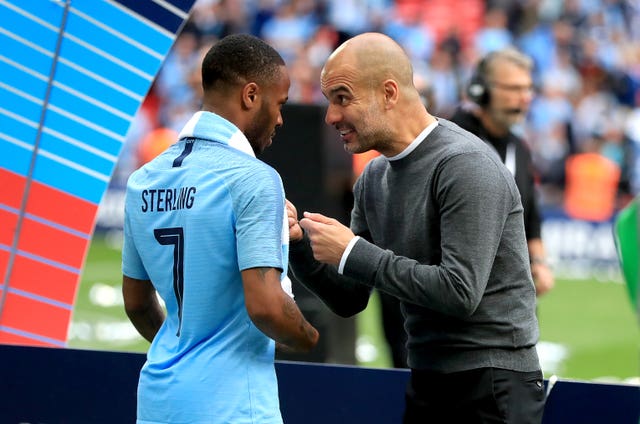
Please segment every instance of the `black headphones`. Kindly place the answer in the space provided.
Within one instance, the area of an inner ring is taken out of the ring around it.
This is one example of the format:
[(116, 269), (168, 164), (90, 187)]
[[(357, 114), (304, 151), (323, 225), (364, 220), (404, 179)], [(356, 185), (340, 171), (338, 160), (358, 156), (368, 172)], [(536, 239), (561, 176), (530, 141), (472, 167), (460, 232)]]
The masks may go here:
[(485, 106), (489, 104), (490, 100), (490, 94), (489, 85), (487, 79), (487, 70), (488, 64), (492, 59), (493, 53), (490, 53), (482, 59), (478, 64), (468, 84), (466, 92), (468, 98), (475, 103), (481, 106)]

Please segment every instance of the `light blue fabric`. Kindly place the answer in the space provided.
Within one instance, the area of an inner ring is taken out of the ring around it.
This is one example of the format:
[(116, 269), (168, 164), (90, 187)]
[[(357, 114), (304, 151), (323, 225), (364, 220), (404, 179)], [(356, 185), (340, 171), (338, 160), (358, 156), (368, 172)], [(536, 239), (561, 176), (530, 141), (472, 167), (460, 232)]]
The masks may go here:
[[(255, 158), (247, 139), (233, 124), (212, 113), (198, 112), (184, 128), (177, 143), (132, 175), (128, 181), (125, 211), (125, 238), (123, 250), (123, 274), (133, 278), (151, 280), (166, 304), (167, 318), (151, 346), (141, 373), (138, 391), (138, 423), (281, 423), (276, 376), (274, 368), (274, 342), (255, 327), (247, 314), (240, 271), (251, 267), (274, 267), (286, 271), (288, 234), (284, 224), (284, 192), (279, 175), (269, 166)], [(180, 269), (183, 275), (183, 291), (179, 289)], [(177, 301), (182, 298), (181, 319)]]

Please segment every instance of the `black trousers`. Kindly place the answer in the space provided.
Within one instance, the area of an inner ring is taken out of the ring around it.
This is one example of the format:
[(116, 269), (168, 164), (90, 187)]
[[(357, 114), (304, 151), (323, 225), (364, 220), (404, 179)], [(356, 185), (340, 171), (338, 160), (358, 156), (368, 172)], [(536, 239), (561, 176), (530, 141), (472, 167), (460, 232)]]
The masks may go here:
[(483, 368), (466, 371), (446, 374), (417, 370), (412, 370), (406, 393), (406, 403), (403, 424), (442, 423), (498, 423), (521, 424), (541, 424), (544, 408), (545, 396), (542, 371), (519, 372), (496, 368)]

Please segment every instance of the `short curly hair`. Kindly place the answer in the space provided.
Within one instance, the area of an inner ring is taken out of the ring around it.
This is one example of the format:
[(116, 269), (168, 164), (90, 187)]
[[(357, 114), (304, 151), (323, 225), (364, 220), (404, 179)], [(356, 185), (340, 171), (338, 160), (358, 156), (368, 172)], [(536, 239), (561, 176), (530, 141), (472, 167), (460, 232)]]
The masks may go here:
[(235, 34), (224, 37), (213, 45), (204, 57), (202, 65), (202, 85), (204, 90), (219, 89), (252, 81), (261, 84), (266, 84), (274, 80), (277, 75), (281, 66), (285, 66), (285, 62), (281, 56), (275, 49), (259, 38), (248, 34)]

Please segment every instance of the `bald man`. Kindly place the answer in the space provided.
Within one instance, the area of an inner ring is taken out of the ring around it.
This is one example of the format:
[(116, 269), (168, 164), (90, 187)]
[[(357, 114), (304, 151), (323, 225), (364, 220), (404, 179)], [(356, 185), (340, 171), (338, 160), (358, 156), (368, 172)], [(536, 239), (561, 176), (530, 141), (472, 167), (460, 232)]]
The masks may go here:
[(291, 242), (290, 264), (297, 278), (338, 314), (346, 317), (363, 311), (374, 288), (400, 299), (408, 336), (407, 349), (411, 378), (407, 387), (404, 423), (476, 422), (541, 423), (544, 401), (543, 379), (536, 350), (539, 332), (535, 312), (536, 296), (530, 270), (523, 221), (523, 209), (514, 179), (496, 154), (483, 141), (447, 120), (434, 118), (425, 108), (414, 85), (410, 61), (400, 46), (383, 34), (365, 33), (346, 41), (328, 58), (321, 75), (322, 90), (329, 102), (325, 122), (337, 129), (346, 150), (354, 154), (376, 149), (381, 155), (370, 162), (354, 185), (354, 200), (350, 228), (318, 213), (305, 212), (300, 222), (294, 204), (287, 203)]

